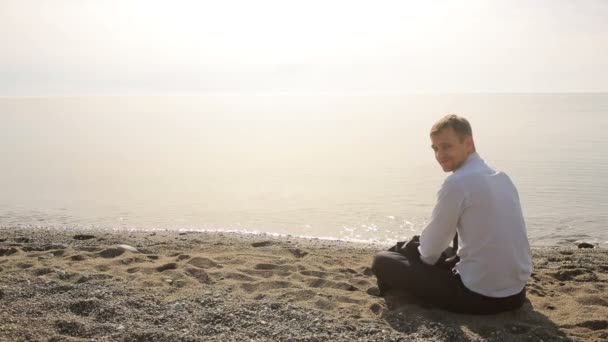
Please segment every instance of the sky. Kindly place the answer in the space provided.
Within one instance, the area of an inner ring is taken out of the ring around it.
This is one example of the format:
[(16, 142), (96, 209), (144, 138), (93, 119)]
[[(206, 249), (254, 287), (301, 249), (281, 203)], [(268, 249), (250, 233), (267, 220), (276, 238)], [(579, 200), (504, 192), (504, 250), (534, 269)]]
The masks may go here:
[(243, 93), (453, 93), (476, 92), (608, 92), (608, 0), (551, 0), (389, 1), (275, 0), (171, 1), (141, 0), (0, 0), (0, 96), (95, 95)]

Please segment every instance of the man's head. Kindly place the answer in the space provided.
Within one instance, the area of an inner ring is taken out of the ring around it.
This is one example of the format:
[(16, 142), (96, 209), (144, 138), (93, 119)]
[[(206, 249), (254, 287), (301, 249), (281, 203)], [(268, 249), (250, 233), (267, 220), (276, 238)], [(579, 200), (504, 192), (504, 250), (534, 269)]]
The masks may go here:
[(472, 135), (472, 131), (469, 121), (458, 115), (451, 114), (443, 117), (432, 126), (430, 134), (433, 149), (435, 153), (435, 157), (445, 172), (449, 172), (454, 171), (463, 165), (469, 155), (476, 151)]

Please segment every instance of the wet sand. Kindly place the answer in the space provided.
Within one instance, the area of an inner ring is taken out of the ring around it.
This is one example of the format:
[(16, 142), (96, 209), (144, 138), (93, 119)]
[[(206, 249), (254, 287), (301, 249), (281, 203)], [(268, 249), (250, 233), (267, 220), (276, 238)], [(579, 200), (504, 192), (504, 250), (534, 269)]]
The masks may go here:
[(308, 341), (328, 340), (341, 341), (603, 341), (608, 339), (608, 249), (533, 248), (534, 273), (528, 284), (528, 302), (520, 310), (489, 316), (474, 316), (448, 313), (438, 309), (422, 306), (391, 293), (385, 298), (376, 297), (375, 279), (368, 268), (373, 255), (387, 246), (371, 245), (290, 237), (171, 231), (139, 232), (0, 227), (0, 341), (7, 341)]

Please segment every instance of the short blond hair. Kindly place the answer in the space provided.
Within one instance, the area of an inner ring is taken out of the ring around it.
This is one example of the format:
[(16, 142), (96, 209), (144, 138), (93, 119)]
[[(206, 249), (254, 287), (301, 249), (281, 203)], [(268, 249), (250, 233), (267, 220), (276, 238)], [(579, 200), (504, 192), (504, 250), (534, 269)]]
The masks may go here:
[(470, 124), (468, 120), (461, 116), (454, 114), (448, 114), (443, 117), (436, 122), (432, 127), (430, 133), (431, 136), (451, 127), (459, 137), (461, 141), (467, 136), (472, 136), (472, 129)]

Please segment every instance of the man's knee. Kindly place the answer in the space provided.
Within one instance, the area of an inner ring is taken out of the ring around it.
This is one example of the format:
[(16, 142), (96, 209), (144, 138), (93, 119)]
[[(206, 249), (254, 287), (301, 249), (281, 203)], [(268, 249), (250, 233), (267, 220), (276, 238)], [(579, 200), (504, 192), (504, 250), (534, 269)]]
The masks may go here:
[(393, 255), (393, 252), (387, 251), (382, 251), (378, 253), (377, 253), (372, 263), (371, 269), (374, 275), (379, 276), (377, 275), (382, 274), (383, 270), (385, 270), (387, 265), (394, 261)]

